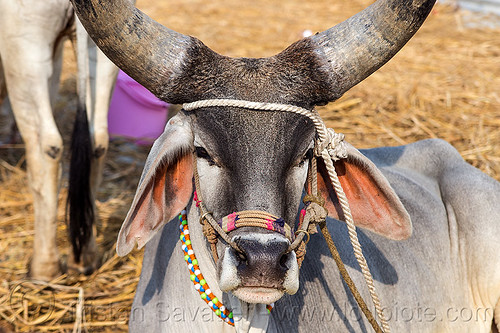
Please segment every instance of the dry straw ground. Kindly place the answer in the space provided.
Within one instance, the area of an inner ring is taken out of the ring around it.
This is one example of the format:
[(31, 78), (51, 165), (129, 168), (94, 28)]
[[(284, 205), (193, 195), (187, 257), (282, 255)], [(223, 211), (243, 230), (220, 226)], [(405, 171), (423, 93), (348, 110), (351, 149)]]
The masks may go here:
[[(500, 29), (466, 29), (462, 13), (451, 7), (437, 6), (421, 30), (391, 62), (336, 102), (319, 109), (329, 126), (345, 134), (348, 141), (361, 148), (384, 145), (399, 145), (426, 138), (442, 138), (454, 145), (466, 160), (500, 181), (500, 58)], [(43, 331), (57, 332), (78, 331), (125, 331), (128, 315), (141, 268), (142, 251), (135, 251), (123, 259), (114, 255), (114, 243), (118, 229), (131, 201), (147, 152), (147, 147), (137, 147), (116, 139), (111, 146), (98, 205), (100, 218), (98, 242), (105, 251), (105, 264), (90, 277), (64, 275), (48, 284), (26, 281), (26, 267), (32, 251), (33, 229), (32, 199), (28, 191), (22, 145), (1, 145), (0, 152), (0, 328), (11, 325), (18, 332)], [(303, 30), (320, 31), (338, 23), (368, 5), (370, 0), (307, 1), (289, 0), (270, 2), (266, 0), (241, 1), (161, 0), (138, 0), (138, 6), (160, 22), (180, 32), (196, 36), (216, 51), (230, 56), (245, 57), (261, 57), (273, 55), (301, 37)], [(69, 131), (74, 115), (74, 61), (68, 51), (60, 93), (55, 113), (67, 144)], [(59, 247), (62, 254), (68, 253), (63, 207), (66, 191), (67, 162), (65, 162), (60, 199)], [(9, 117), (1, 116), (1, 129), (6, 127)], [(3, 141), (8, 134), (4, 131), (0, 135)]]

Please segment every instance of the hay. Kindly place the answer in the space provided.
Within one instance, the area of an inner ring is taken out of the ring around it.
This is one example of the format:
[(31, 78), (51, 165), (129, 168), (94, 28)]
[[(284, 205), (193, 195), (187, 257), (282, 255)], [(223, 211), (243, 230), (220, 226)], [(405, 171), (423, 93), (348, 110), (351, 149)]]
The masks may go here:
[[(498, 29), (465, 29), (461, 13), (450, 7), (438, 6), (415, 37), (392, 61), (336, 102), (318, 109), (328, 125), (345, 134), (348, 141), (360, 148), (375, 146), (404, 144), (431, 137), (443, 138), (453, 144), (468, 161), (496, 179), (500, 179), (500, 48)], [(17, 332), (112, 332), (125, 331), (132, 300), (141, 269), (142, 251), (134, 251), (123, 259), (113, 254), (116, 235), (129, 206), (147, 153), (147, 147), (138, 147), (118, 140), (112, 142), (100, 192), (98, 242), (104, 251), (105, 261), (102, 267), (89, 277), (64, 275), (48, 283), (25, 280), (26, 268), (32, 251), (33, 231), (33, 209), (24, 168), (23, 145), (18, 143), (0, 146), (0, 279), (0, 328), (10, 323)], [(226, 55), (259, 57), (273, 55), (300, 37), (304, 30), (321, 31), (337, 23), (368, 5), (369, 0), (327, 2), (322, 0), (307, 1), (290, 0), (273, 3), (262, 0), (239, 2), (190, 0), (156, 1), (139, 0), (137, 5), (162, 23), (178, 31), (198, 37), (215, 50)], [(67, 51), (60, 97), (56, 106), (57, 120), (67, 144), (74, 113), (74, 60)], [(59, 213), (58, 246), (63, 254), (69, 253), (64, 217), (65, 183), (63, 179)], [(5, 128), (6, 118), (1, 116), (1, 128)], [(66, 180), (67, 167), (65, 163), (63, 176)]]

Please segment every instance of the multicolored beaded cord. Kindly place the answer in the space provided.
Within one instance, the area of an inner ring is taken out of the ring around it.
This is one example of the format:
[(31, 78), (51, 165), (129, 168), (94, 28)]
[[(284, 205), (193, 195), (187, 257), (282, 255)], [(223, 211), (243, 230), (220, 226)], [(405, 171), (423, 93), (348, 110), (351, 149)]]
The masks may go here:
[[(189, 233), (186, 211), (184, 209), (179, 216), (180, 226), (179, 224), (180, 234), (180, 238), (182, 245), (182, 249), (185, 254), (184, 258), (188, 266), (190, 274), (190, 278), (193, 283), (195, 288), (199, 293), (201, 297), (215, 313), (219, 317), (233, 327), (234, 325), (233, 313), (226, 309), (222, 303), (218, 299), (211, 291), (199, 268), (198, 261), (193, 251)], [(269, 313), (273, 307), (273, 304), (271, 304), (266, 306)]]

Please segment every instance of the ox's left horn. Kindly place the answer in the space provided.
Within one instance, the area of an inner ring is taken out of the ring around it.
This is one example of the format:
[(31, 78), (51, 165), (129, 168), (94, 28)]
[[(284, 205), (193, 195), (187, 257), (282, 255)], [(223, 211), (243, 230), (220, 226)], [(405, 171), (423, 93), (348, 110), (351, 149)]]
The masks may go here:
[(156, 22), (135, 7), (130, 0), (71, 0), (79, 19), (91, 37), (102, 51), (119, 67), (129, 75), (156, 95), (161, 98), (168, 83), (182, 71), (183, 64), (187, 57), (187, 52), (192, 42), (192, 38), (169, 29)]
[(334, 94), (338, 97), (371, 74), (383, 65), (397, 53), (416, 32), (420, 27), (430, 12), (436, 0), (379, 0), (366, 9), (343, 22), (325, 31), (310, 37), (321, 46), (328, 60), (331, 64), (335, 83)]

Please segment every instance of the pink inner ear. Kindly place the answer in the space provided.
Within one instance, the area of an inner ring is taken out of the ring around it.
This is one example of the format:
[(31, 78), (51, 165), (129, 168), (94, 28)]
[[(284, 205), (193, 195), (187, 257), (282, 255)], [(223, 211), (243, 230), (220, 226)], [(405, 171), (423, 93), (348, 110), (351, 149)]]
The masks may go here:
[(192, 195), (193, 159), (192, 154), (188, 154), (178, 158), (173, 164), (164, 165), (157, 169), (153, 178), (148, 185), (136, 207), (132, 222), (129, 231), (126, 236), (127, 243), (138, 237), (146, 240), (150, 238), (150, 233), (169, 221), (181, 211), (188, 203)]
[(163, 189), (165, 189), (158, 194), (158, 200), (160, 200), (160, 196), (164, 196), (163, 205), (166, 212), (164, 212), (165, 220), (158, 223), (153, 227), (155, 228), (163, 222), (166, 223), (181, 212), (186, 206), (191, 198), (193, 190), (193, 154), (187, 154), (178, 160), (176, 164), (167, 168), (166, 177), (164, 177), (167, 181), (163, 180)]
[[(388, 183), (386, 181), (382, 184), (370, 173), (366, 167), (353, 163), (348, 160), (335, 161), (335, 168), (344, 191), (347, 197), (353, 218), (356, 225), (367, 229), (392, 239), (405, 239), (411, 235), (411, 223), (406, 211)], [(326, 201), (326, 207), (331, 217), (345, 221), (345, 217), (338, 201), (334, 190), (329, 180), (328, 175), (323, 162), (318, 163), (318, 189)]]

